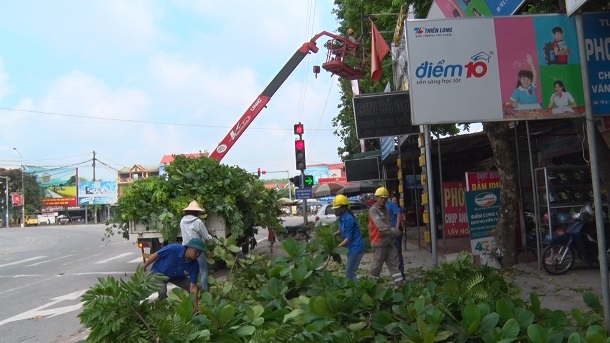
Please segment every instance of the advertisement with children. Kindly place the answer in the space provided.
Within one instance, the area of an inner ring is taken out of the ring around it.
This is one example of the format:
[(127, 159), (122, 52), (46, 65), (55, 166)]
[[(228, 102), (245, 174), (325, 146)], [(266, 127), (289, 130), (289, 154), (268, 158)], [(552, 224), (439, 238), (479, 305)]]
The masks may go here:
[(409, 73), (413, 124), (426, 124), (468, 122), (509, 121), (531, 119), (564, 118), (584, 115), (584, 99), (575, 24), (574, 19), (561, 15), (538, 15), (491, 18), (470, 18), (459, 20), (407, 20), (408, 69)]

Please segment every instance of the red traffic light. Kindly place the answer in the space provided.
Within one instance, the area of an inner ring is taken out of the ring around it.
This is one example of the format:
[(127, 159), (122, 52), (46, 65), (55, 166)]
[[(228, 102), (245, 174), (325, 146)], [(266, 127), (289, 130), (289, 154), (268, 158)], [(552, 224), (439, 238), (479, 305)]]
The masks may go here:
[(295, 143), (295, 149), (299, 150), (303, 150), (305, 145), (304, 140), (296, 140)]
[(294, 134), (299, 135), (305, 134), (304, 133), (304, 128), (303, 124), (299, 123), (294, 125)]

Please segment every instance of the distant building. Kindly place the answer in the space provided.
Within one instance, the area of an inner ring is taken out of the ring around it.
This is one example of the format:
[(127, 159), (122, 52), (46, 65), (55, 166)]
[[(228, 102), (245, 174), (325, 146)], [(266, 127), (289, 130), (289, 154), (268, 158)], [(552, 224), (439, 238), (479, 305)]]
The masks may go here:
[(179, 155), (183, 155), (189, 158), (198, 158), (202, 156), (208, 157), (209, 153), (207, 151), (201, 152), (197, 153), (164, 155), (161, 160), (159, 165), (155, 166), (145, 166), (137, 164), (131, 167), (125, 167), (118, 171), (117, 183), (118, 187), (118, 199), (122, 196), (126, 187), (135, 180), (142, 179), (165, 174), (165, 166), (174, 161), (174, 156)]
[(118, 197), (120, 198), (123, 194), (125, 188), (129, 186), (129, 184), (138, 179), (143, 179), (159, 175), (159, 166), (144, 166), (136, 163), (133, 167), (125, 167), (118, 171), (117, 183), (118, 189)]

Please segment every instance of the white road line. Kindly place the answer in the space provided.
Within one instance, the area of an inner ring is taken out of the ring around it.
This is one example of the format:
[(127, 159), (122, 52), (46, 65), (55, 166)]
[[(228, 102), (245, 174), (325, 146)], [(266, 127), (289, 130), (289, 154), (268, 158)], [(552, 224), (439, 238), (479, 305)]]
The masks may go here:
[(102, 253), (98, 253), (96, 254), (79, 259), (68, 262), (67, 262), (63, 264), (64, 266), (70, 264), (75, 263), (86, 260), (89, 260), (100, 255), (102, 255)]
[(0, 267), (2, 267), (19, 264), (19, 263), (23, 263), (36, 260), (47, 257), (45, 256), (39, 256), (30, 258), (24, 260), (16, 261), (13, 262), (0, 265)]
[(139, 257), (135, 259), (128, 262), (129, 263), (141, 263), (143, 262), (143, 258), (141, 257)]
[(104, 263), (117, 259), (121, 258), (125, 256), (131, 255), (134, 253), (123, 253), (123, 254), (112, 257), (108, 259), (96, 262), (95, 264), (100, 264)]
[(72, 254), (67, 255), (63, 256), (57, 258), (43, 261), (27, 265), (26, 265), (27, 267), (34, 266), (45, 263), (57, 260), (64, 258), (66, 258), (72, 256)]

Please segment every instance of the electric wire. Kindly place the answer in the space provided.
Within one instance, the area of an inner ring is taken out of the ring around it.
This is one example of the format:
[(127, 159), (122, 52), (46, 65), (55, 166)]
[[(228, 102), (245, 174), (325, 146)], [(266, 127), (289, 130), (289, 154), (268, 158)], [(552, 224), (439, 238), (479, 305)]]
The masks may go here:
[[(29, 110), (10, 108), (4, 107), (0, 107), (0, 110), (4, 110), (37, 114), (42, 114), (76, 118), (97, 120), (101, 120), (145, 124), (166, 125), (190, 127), (220, 128), (227, 129), (233, 127), (217, 125), (175, 123), (176, 122), (165, 122), (141, 120), (117, 118), (107, 117), (108, 118), (101, 117), (80, 115), (68, 114), (64, 113)], [(258, 130), (281, 131), (292, 131), (288, 128), (277, 128), (255, 127), (249, 127), (248, 130)]]

